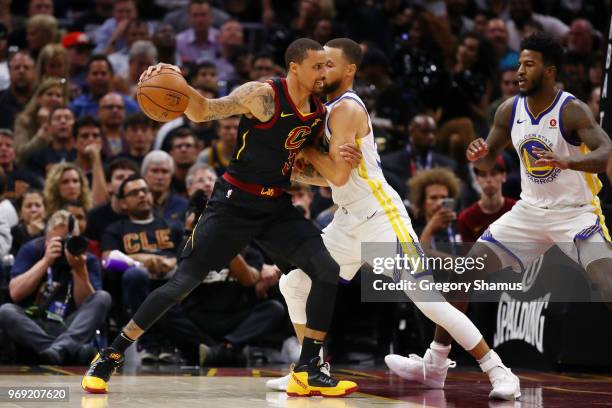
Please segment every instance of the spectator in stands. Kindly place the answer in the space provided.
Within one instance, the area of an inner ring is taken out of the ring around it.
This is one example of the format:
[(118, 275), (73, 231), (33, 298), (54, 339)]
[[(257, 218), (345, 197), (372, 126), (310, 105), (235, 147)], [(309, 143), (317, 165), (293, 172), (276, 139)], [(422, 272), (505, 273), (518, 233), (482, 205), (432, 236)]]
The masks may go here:
[(171, 190), (172, 178), (175, 164), (171, 156), (167, 153), (160, 150), (156, 150), (147, 154), (142, 162), (141, 171), (142, 176), (145, 180), (152, 194), (153, 200), (153, 208), (156, 215), (163, 218), (168, 221), (178, 222), (183, 223), (185, 211), (187, 208), (187, 200)]
[(51, 77), (64, 79), (66, 82), (69, 77), (69, 72), (70, 66), (68, 52), (62, 45), (54, 43), (52, 44), (48, 44), (41, 49), (36, 63), (37, 83), (41, 82), (45, 79)]
[(138, 11), (135, 0), (115, 0), (113, 6), (112, 17), (107, 19), (96, 31), (94, 37), (96, 47), (94, 51), (96, 53), (110, 54), (115, 49), (120, 49), (125, 47), (125, 42), (122, 37), (123, 32), (124, 32), (129, 21), (138, 18)]
[[(173, 27), (176, 32), (181, 32), (191, 28), (190, 16), (191, 4), (191, 0), (184, 1), (185, 6), (169, 12), (164, 16), (163, 21), (164, 24), (168, 24)], [(225, 11), (217, 7), (211, 7), (212, 13), (212, 27), (218, 28), (227, 20), (230, 18), (229, 14)], [(156, 0), (157, 3), (161, 3), (165, 6), (169, 4), (163, 0)]]
[(428, 170), (423, 170), (410, 179), (409, 186), (411, 197), (411, 203), (416, 216), (413, 223), (414, 229), (419, 237), (419, 241), (424, 249), (435, 249), (440, 243), (450, 244), (453, 249), (458, 237), (454, 225), (457, 216), (454, 204), (451, 208), (443, 204), (443, 200), (451, 198), (456, 200), (459, 194), (460, 182), (450, 169), (442, 168), (435, 168)]
[(140, 165), (142, 162), (145, 156), (151, 149), (154, 137), (153, 127), (153, 123), (147, 116), (142, 113), (137, 113), (128, 117), (124, 123), (124, 138), (127, 144), (127, 148), (125, 152), (116, 157), (125, 157), (131, 159)]
[(29, 53), (35, 58), (37, 58), (40, 51), (46, 45), (54, 42), (58, 40), (58, 21), (51, 15), (38, 14), (29, 18), (26, 25), (27, 34), (26, 35)]
[(0, 170), (0, 257), (9, 253), (11, 247), (12, 241), (10, 230), (13, 226), (17, 225), (19, 221), (17, 210), (12, 201), (5, 196), (6, 186), (6, 176), (3, 170)]
[(58, 163), (52, 167), (48, 173), (45, 182), (44, 193), (46, 207), (48, 212), (52, 213), (62, 208), (65, 202), (72, 201), (78, 201), (87, 209), (91, 207), (92, 199), (91, 191), (87, 180), (81, 169), (72, 163)]
[(500, 77), (499, 87), (501, 95), (488, 106), (487, 111), (487, 122), (490, 127), (493, 124), (494, 116), (497, 109), (505, 100), (518, 94), (519, 93), (517, 69), (513, 68), (511, 69), (507, 69), (501, 72)]
[(169, 152), (174, 162), (174, 173), (172, 177), (172, 190), (183, 196), (187, 196), (186, 184), (185, 182), (188, 171), (196, 161), (198, 155), (198, 151), (194, 135), (189, 128), (179, 128), (169, 136), (169, 142), (170, 148)]
[(486, 27), (485, 36), (495, 49), (496, 55), (499, 61), (499, 70), (502, 71), (508, 69), (516, 70), (518, 62), (518, 53), (510, 48), (508, 42), (508, 33), (506, 23), (500, 18), (494, 18), (489, 20)]
[(533, 12), (532, 4), (532, 0), (510, 0), (509, 5), (510, 20), (507, 21), (507, 25), (509, 40), (509, 45), (512, 50), (519, 51), (521, 40), (525, 38), (532, 33), (532, 28), (528, 26), (533, 22), (539, 24), (544, 32), (552, 36), (558, 40), (562, 40), (569, 32), (569, 27), (557, 18), (552, 16), (539, 14)]
[(157, 49), (159, 62), (175, 65), (181, 65), (181, 61), (176, 49), (176, 33), (175, 35), (174, 27), (168, 24), (160, 24), (157, 28), (152, 38), (153, 43)]
[(451, 31), (455, 37), (460, 38), (469, 32), (474, 31), (474, 21), (466, 16), (467, 0), (445, 0), (446, 11), (445, 16), (449, 24)]
[(506, 172), (503, 157), (499, 156), (494, 167), (490, 170), (484, 171), (474, 168), (476, 176), (476, 180), (482, 191), (481, 199), (469, 207), (460, 212), (457, 222), (457, 226), (461, 237), (462, 242), (471, 243), (476, 242), (477, 240), (488, 227), (492, 223), (505, 213), (510, 210), (516, 201), (502, 195), (502, 186), (506, 180)]
[(134, 162), (125, 158), (117, 158), (111, 161), (105, 172), (105, 177), (107, 184), (107, 189), (110, 200), (106, 203), (93, 208), (88, 212), (87, 229), (84, 234), (90, 239), (96, 241), (101, 241), (104, 231), (110, 224), (125, 218), (124, 212), (121, 207), (121, 201), (119, 197), (119, 188), (124, 180), (133, 175), (138, 174), (139, 170), (138, 165)]
[(94, 7), (87, 8), (73, 23), (71, 27), (71, 31), (84, 32), (90, 33), (91, 27), (101, 27), (105, 21), (113, 17), (113, 0), (94, 0)]
[[(27, 19), (25, 25), (13, 16), (12, 23), (12, 29), (9, 38), (9, 45), (17, 47), (19, 49), (24, 50), (28, 48), (27, 33)], [(31, 0), (28, 5), (27, 10), (27, 17), (28, 19), (37, 15), (54, 16), (54, 4), (52, 0)]]
[(224, 119), (220, 119), (217, 129), (218, 140), (212, 141), (211, 146), (204, 149), (199, 155), (197, 161), (200, 163), (206, 163), (212, 166), (216, 171), (219, 176), (224, 173), (232, 157), (237, 140), (239, 123), (240, 119), (237, 115)]
[(219, 49), (218, 39), (219, 33), (217, 29), (211, 27), (212, 19), (212, 8), (208, 0), (191, 0), (189, 6), (189, 20), (190, 28), (181, 32), (176, 36), (177, 46), (177, 50), (183, 63), (198, 63), (205, 60), (214, 61)]
[(8, 62), (8, 44), (7, 40), (8, 32), (7, 26), (0, 22), (0, 90), (6, 90), (10, 85), (10, 78)]
[(100, 205), (108, 201), (104, 171), (102, 152), (102, 138), (100, 122), (95, 118), (91, 116), (83, 116), (75, 122), (73, 133), (75, 140), (76, 157), (75, 163), (84, 172), (87, 179), (92, 188), (92, 200), (94, 206)]
[[(139, 176), (133, 175), (123, 181), (118, 192), (127, 217), (112, 224), (104, 231), (101, 243), (102, 257), (107, 257), (111, 250), (119, 250), (143, 265), (131, 267), (124, 271), (122, 275), (122, 302), (127, 315), (131, 316), (146, 297), (149, 292), (160, 286), (176, 272), (177, 258), (177, 251), (181, 243), (183, 234), (182, 225), (172, 223), (161, 217), (155, 215), (153, 211), (153, 196), (145, 180)], [(151, 338), (148, 343), (141, 344), (146, 350), (151, 344)]]
[(136, 87), (139, 81), (140, 76), (148, 67), (157, 63), (157, 51), (154, 45), (149, 41), (136, 41), (130, 48), (128, 60), (127, 83), (127, 93), (134, 98), (136, 91)]
[(46, 174), (50, 166), (56, 163), (66, 161), (72, 162), (76, 157), (76, 151), (74, 148), (73, 132), (74, 116), (69, 108), (63, 107), (58, 107), (51, 111), (48, 121), (48, 135), (45, 142), (45, 146), (31, 153), (31, 155), (25, 158), (26, 167), (42, 177)]
[(103, 143), (103, 149), (104, 155), (108, 158), (114, 157), (127, 150), (127, 143), (123, 136), (123, 123), (126, 116), (124, 100), (122, 96), (115, 92), (110, 92), (100, 98), (98, 111), (100, 122), (102, 127)]
[(567, 39), (567, 47), (568, 51), (573, 52), (586, 57), (590, 55), (596, 47), (595, 46), (595, 37), (593, 25), (588, 20), (581, 18), (572, 21)]
[(2, 107), (0, 111), (0, 127), (5, 128), (13, 129), (15, 119), (18, 113), (22, 111), (32, 96), (36, 80), (36, 73), (34, 67), (34, 61), (30, 55), (25, 51), (21, 51), (14, 54), (9, 60), (10, 88), (0, 91), (0, 103)]
[(373, 123), (376, 129), (380, 131), (377, 136), (387, 139), (385, 150), (393, 150), (400, 147), (405, 137), (407, 127), (411, 118), (416, 114), (418, 108), (414, 104), (414, 99), (409, 97), (398, 84), (391, 79), (390, 72), (390, 61), (382, 50), (374, 48), (365, 53), (359, 71), (365, 87), (364, 101), (373, 118)]
[(293, 182), (289, 188), (288, 187), (288, 192), (291, 196), (293, 206), (298, 208), (304, 215), (305, 219), (311, 219), (310, 209), (313, 199), (313, 193), (310, 185), (305, 184), (296, 182)]
[(83, 93), (86, 86), (87, 64), (94, 46), (89, 37), (83, 32), (70, 32), (63, 37), (62, 42), (62, 46), (68, 50), (68, 59), (70, 64), (69, 75), (70, 83), (73, 88), (71, 92), (71, 97), (76, 97)]
[(445, 156), (434, 151), (436, 128), (436, 122), (432, 116), (422, 114), (414, 117), (410, 123), (408, 130), (409, 138), (405, 148), (382, 156), (381, 160), (383, 169), (390, 172), (395, 175), (405, 184), (408, 180), (422, 170), (427, 170), (437, 167), (447, 167), (454, 170), (456, 166), (452, 160)]
[[(182, 127), (186, 127), (190, 129), (196, 138), (196, 142), (199, 150), (210, 145), (213, 140), (217, 139), (216, 126), (216, 121), (208, 121), (199, 123), (190, 121), (183, 115), (162, 125), (158, 131), (155, 139), (154, 150), (169, 150), (168, 140), (167, 136), (177, 129)], [(212, 99), (218, 97), (217, 87), (208, 85), (201, 81), (193, 83), (193, 87), (205, 98)]]
[(16, 117), (15, 124), (15, 145), (19, 160), (21, 161), (35, 151), (45, 147), (48, 143), (49, 130), (48, 125), (50, 112), (56, 108), (67, 106), (68, 100), (68, 89), (65, 78), (47, 78), (40, 83), (35, 92), (23, 111)]
[(46, 236), (34, 239), (23, 246), (18, 253), (11, 274), (11, 280), (9, 286), (10, 295), (15, 304), (5, 304), (0, 307), (0, 323), (10, 338), (20, 346), (30, 349), (36, 352), (41, 361), (47, 364), (64, 364), (71, 359), (84, 364), (95, 352), (86, 342), (94, 336), (95, 332), (105, 321), (111, 305), (111, 298), (109, 294), (101, 290), (101, 278), (98, 260), (89, 253), (75, 256), (62, 246), (62, 241), (68, 233), (79, 235), (78, 225), (72, 231), (68, 231), (71, 214), (63, 210), (53, 214), (49, 219)]
[(134, 19), (129, 21), (125, 29), (124, 37), (125, 39), (125, 47), (116, 50), (107, 57), (113, 66), (113, 72), (117, 75), (123, 78), (128, 78), (129, 70), (129, 56), (133, 44), (139, 41), (148, 41), (150, 37), (147, 24), (144, 20)]
[(269, 79), (277, 74), (275, 67), (274, 59), (272, 55), (268, 53), (259, 53), (254, 56), (252, 62), (252, 67), (249, 76), (250, 79), (254, 81), (259, 81)]
[(5, 197), (14, 200), (19, 199), (24, 192), (31, 187), (39, 189), (43, 188), (43, 180), (28, 170), (22, 167), (18, 168), (15, 162), (16, 154), (13, 145), (14, 135), (10, 129), (0, 129), (0, 167), (4, 172), (7, 178), (6, 185)]
[(236, 77), (236, 70), (230, 61), (235, 53), (244, 44), (244, 39), (243, 26), (238, 20), (230, 19), (221, 26), (218, 39), (219, 47), (219, 52), (214, 61), (215, 61), (220, 80), (225, 81), (230, 81)]
[(13, 238), (11, 254), (16, 255), (21, 247), (26, 243), (33, 239), (43, 235), (46, 225), (46, 220), (47, 214), (43, 195), (40, 190), (32, 189), (28, 189), (17, 201), (17, 207), (19, 211), (19, 223), (11, 228), (11, 234)]
[[(86, 82), (89, 88), (89, 93), (81, 95), (71, 102), (70, 107), (77, 118), (86, 114), (96, 116), (98, 112), (99, 99), (110, 91), (113, 73), (112, 66), (106, 57), (101, 55), (93, 55), (88, 62)], [(139, 110), (138, 106), (134, 100), (122, 94), (127, 114), (138, 112)]]

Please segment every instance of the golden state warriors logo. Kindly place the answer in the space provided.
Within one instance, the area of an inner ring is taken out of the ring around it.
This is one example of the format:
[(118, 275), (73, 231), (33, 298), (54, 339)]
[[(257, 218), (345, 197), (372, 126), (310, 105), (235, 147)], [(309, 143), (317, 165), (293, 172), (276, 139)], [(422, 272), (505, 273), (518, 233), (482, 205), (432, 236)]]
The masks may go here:
[(532, 137), (525, 140), (521, 143), (518, 149), (519, 154), (527, 173), (527, 177), (534, 183), (542, 184), (552, 182), (557, 177), (560, 172), (560, 169), (549, 166), (545, 166), (535, 165), (539, 157), (535, 154), (534, 149), (542, 149), (552, 152), (552, 150), (548, 144), (536, 137)]

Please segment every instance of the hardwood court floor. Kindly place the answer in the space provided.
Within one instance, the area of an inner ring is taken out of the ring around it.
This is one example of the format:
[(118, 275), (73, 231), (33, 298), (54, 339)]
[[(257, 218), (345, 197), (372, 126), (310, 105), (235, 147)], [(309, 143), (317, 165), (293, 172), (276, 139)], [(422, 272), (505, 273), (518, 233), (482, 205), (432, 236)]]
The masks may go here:
[(241, 369), (219, 368), (203, 369), (171, 367), (155, 367), (141, 369), (137, 372), (114, 376), (110, 384), (110, 393), (106, 395), (89, 395), (81, 390), (80, 381), (85, 367), (18, 367), (0, 366), (0, 387), (31, 386), (68, 386), (70, 390), (70, 402), (36, 402), (0, 401), (0, 407), (52, 408), (69, 407), (96, 408), (119, 407), (124, 408), (191, 407), (232, 408), (258, 408), (262, 407), (293, 408), (409, 408), (448, 407), (491, 408), (612, 407), (612, 376), (589, 374), (558, 374), (535, 372), (517, 372), (522, 382), (522, 400), (517, 402), (494, 402), (487, 399), (490, 386), (483, 374), (475, 372), (454, 370), (450, 373), (445, 390), (426, 390), (417, 384), (404, 381), (380, 368), (333, 368), (338, 377), (358, 381), (361, 390), (347, 398), (287, 398), (284, 393), (266, 391), (265, 384), (266, 379), (285, 373), (287, 369)]

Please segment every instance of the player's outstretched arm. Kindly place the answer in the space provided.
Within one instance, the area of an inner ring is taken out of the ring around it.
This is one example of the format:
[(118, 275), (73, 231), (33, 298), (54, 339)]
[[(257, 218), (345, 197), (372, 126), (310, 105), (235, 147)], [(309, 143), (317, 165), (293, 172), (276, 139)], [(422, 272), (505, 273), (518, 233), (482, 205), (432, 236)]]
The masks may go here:
[(364, 119), (367, 127), (367, 118), (364, 109), (356, 103), (349, 100), (345, 100), (338, 103), (330, 114), (329, 125), (332, 135), (329, 147), (329, 154), (325, 154), (321, 152), (313, 146), (307, 147), (303, 152), (305, 157), (324, 178), (336, 186), (342, 186), (348, 181), (353, 167), (341, 154), (341, 145), (354, 143), (360, 129), (364, 124)]
[(612, 142), (609, 137), (605, 132), (596, 122), (588, 106), (584, 102), (574, 99), (566, 104), (561, 114), (566, 134), (571, 136), (575, 136), (589, 148), (590, 153), (579, 157), (560, 156), (554, 153), (540, 149), (534, 151), (539, 157), (535, 164), (592, 173), (601, 173), (606, 171), (606, 167), (609, 154), (612, 152)]
[(216, 120), (238, 115), (244, 114), (250, 117), (254, 117), (260, 121), (265, 122), (271, 119), (275, 112), (275, 94), (273, 88), (268, 83), (254, 82), (248, 82), (238, 87), (228, 95), (224, 97), (213, 99), (204, 98), (198, 91), (189, 86), (189, 104), (185, 112), (186, 116), (192, 121), (196, 122), (200, 122)]
[(510, 129), (510, 120), (512, 113), (512, 109), (514, 98), (509, 98), (499, 106), (495, 114), (494, 123), (490, 130), (486, 141), (481, 138), (474, 140), (468, 147), (466, 154), (469, 161), (473, 162), (475, 167), (483, 171), (487, 171), (493, 168), (498, 157), (511, 140)]

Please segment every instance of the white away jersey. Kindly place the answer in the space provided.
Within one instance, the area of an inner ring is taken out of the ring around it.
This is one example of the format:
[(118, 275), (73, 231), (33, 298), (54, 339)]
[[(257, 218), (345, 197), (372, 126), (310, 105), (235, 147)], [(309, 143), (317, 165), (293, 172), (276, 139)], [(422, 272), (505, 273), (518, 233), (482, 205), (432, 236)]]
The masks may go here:
[(599, 208), (597, 194), (601, 188), (601, 183), (595, 174), (536, 165), (537, 157), (533, 150), (538, 148), (550, 151), (562, 156), (580, 156), (585, 154), (590, 150), (579, 140), (564, 130), (561, 113), (565, 104), (575, 98), (572, 94), (562, 91), (558, 91), (553, 103), (536, 118), (528, 109), (526, 97), (518, 95), (514, 98), (510, 124), (512, 142), (520, 158), (521, 176), (521, 199), (534, 206), (542, 208), (558, 208), (585, 205), (589, 204)]
[[(356, 210), (360, 208), (372, 208), (372, 199), (376, 199), (379, 205), (384, 208), (390, 205), (398, 205), (402, 203), (397, 193), (387, 184), (382, 171), (373, 132), (373, 127), (368, 113), (368, 123), (370, 131), (366, 136), (355, 140), (361, 150), (362, 159), (358, 167), (352, 171), (346, 184), (342, 186), (336, 186), (329, 182), (332, 193), (333, 202), (340, 206)], [(357, 103), (367, 112), (366, 108), (363, 102), (355, 92), (348, 89), (345, 93), (326, 103), (327, 113), (325, 127), (325, 135), (328, 142), (333, 136), (330, 129), (329, 122), (330, 115), (337, 103), (345, 99), (351, 99)]]

